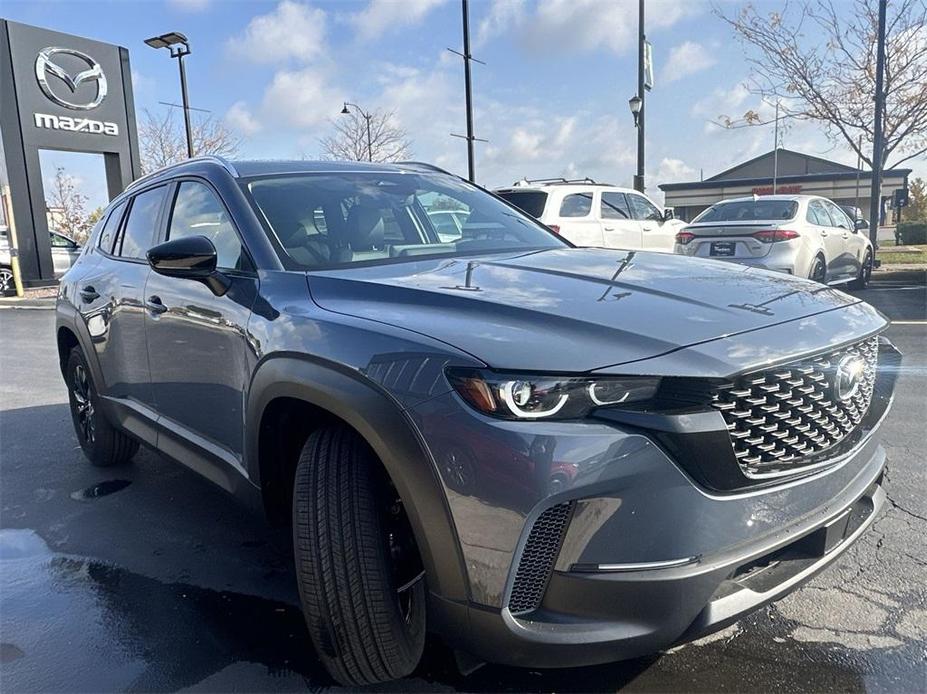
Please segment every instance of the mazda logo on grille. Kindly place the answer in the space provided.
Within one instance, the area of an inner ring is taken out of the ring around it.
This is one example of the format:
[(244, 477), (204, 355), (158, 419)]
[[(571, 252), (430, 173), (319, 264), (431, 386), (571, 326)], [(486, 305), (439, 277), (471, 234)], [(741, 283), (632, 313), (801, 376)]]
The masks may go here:
[(859, 356), (852, 353), (841, 358), (838, 363), (833, 378), (832, 389), (834, 397), (840, 402), (847, 401), (858, 393), (867, 363)]
[[(75, 49), (56, 47), (47, 47), (39, 52), (35, 64), (36, 79), (42, 91), (50, 100), (59, 105), (72, 110), (90, 110), (97, 107), (107, 95), (107, 80), (99, 63), (92, 57)], [(82, 83), (96, 81), (96, 97), (91, 101), (82, 103), (69, 100), (59, 95), (64, 85), (73, 95)], [(62, 55), (72, 56), (85, 63), (89, 68), (72, 75), (52, 59)], [(54, 92), (49, 81), (49, 77), (57, 78), (53, 81), (59, 93)]]

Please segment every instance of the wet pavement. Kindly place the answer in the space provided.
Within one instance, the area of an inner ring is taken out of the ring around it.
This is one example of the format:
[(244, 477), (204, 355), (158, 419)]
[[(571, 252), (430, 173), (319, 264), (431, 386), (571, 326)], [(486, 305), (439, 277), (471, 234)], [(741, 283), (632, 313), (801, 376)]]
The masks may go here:
[[(288, 532), (272, 529), (190, 471), (143, 449), (130, 465), (107, 471), (93, 468), (83, 460), (72, 430), (52, 338), (53, 312), (3, 310), (0, 319), (0, 691), (318, 691), (333, 686), (314, 654), (299, 611)], [(899, 323), (888, 334), (905, 354), (905, 367), (884, 433), (889, 462), (886, 487), (891, 501), (873, 527), (830, 568), (802, 589), (718, 634), (649, 658), (593, 668), (541, 672), (487, 665), (466, 678), (456, 673), (445, 650), (433, 645), (413, 678), (376, 689), (387, 691), (927, 691), (927, 392), (927, 313), (924, 286), (888, 281), (864, 293), (866, 298)]]

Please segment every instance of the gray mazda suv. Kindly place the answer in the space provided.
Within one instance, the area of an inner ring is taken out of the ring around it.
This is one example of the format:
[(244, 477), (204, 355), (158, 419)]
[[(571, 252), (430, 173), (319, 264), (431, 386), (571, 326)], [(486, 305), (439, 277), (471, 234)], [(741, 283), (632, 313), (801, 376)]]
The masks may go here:
[[(481, 660), (530, 667), (585, 665), (639, 656), (715, 631), (792, 590), (833, 561), (867, 529), (886, 499), (881, 485), (886, 456), (875, 435), (891, 401), (900, 355), (881, 334), (888, 321), (869, 305), (833, 288), (740, 265), (645, 252), (576, 248), (513, 206), (457, 177), (425, 164), (236, 162), (201, 157), (138, 180), (113, 201), (59, 289), (56, 337), (77, 438), (92, 464), (125, 464), (143, 444), (196, 471), (292, 531), (296, 579), (308, 628), (319, 656), (337, 681), (357, 685), (402, 677), (415, 669), (430, 631), (472, 663)], [(452, 210), (460, 220), (458, 233), (437, 232), (430, 213)]]

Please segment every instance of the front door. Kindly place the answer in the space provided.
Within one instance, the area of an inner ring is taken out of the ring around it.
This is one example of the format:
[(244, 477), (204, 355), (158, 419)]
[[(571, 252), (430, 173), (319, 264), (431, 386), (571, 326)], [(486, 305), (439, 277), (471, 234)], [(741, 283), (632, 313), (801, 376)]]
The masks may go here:
[(846, 274), (845, 263), (843, 256), (845, 241), (843, 234), (844, 230), (838, 228), (828, 211), (823, 201), (815, 199), (809, 203), (809, 210), (810, 216), (818, 225), (817, 230), (824, 248), (827, 268), (827, 281), (838, 279)]
[(600, 216), (605, 246), (610, 248), (631, 249), (638, 249), (642, 248), (641, 229), (641, 223), (633, 218), (625, 193), (616, 191), (603, 191), (601, 195)]
[(642, 195), (635, 193), (628, 193), (632, 216), (640, 222), (642, 234), (641, 247), (646, 250), (673, 252), (675, 241), (675, 227), (664, 223), (663, 213), (652, 202)]
[(55, 277), (60, 278), (74, 263), (80, 253), (80, 247), (72, 240), (58, 233), (50, 232), (50, 244), (54, 273)]
[(171, 453), (171, 445), (193, 448), (238, 467), (243, 450), (243, 412), (246, 387), (256, 359), (249, 340), (248, 322), (259, 284), (247, 253), (224, 205), (215, 190), (202, 180), (182, 180), (176, 187), (167, 230), (167, 239), (199, 235), (209, 237), (218, 252), (217, 268), (231, 280), (229, 291), (218, 297), (204, 284), (192, 280), (162, 276), (152, 271), (146, 286), (148, 355), (151, 368), (151, 387), (162, 424), (159, 447)]

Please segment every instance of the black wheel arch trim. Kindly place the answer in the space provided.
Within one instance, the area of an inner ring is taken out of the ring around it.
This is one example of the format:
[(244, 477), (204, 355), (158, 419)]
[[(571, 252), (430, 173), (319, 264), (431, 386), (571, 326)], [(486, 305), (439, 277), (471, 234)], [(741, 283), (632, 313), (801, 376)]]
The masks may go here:
[(350, 369), (293, 353), (266, 357), (257, 367), (251, 381), (246, 412), (245, 450), (248, 475), (253, 483), (260, 486), (260, 428), (265, 409), (279, 397), (292, 398), (323, 409), (345, 421), (365, 439), (383, 463), (404, 503), (421, 553), (430, 591), (448, 600), (465, 602), (470, 598), (465, 565), (452, 515), (435, 464), (417, 429), (401, 406), (377, 385)]

